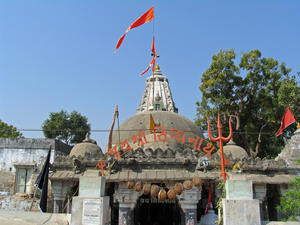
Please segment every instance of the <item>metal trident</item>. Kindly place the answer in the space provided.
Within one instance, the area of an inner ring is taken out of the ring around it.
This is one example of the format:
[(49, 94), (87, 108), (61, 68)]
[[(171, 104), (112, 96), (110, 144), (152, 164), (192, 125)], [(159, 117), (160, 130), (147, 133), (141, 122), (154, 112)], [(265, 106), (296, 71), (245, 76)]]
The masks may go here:
[(98, 161), (97, 163), (97, 165), (100, 169), (101, 167), (102, 172), (102, 176), (105, 176), (104, 167), (106, 166), (105, 161), (106, 160), (100, 161), (100, 165)]
[(225, 162), (223, 150), (223, 141), (227, 142), (231, 139), (233, 134), (232, 132), (232, 128), (231, 121), (232, 115), (230, 116), (229, 123), (229, 128), (230, 132), (228, 137), (226, 138), (222, 136), (222, 126), (219, 113), (218, 114), (218, 124), (217, 124), (219, 136), (218, 138), (214, 138), (211, 134), (210, 123), (209, 119), (207, 116), (208, 124), (208, 135), (210, 139), (214, 142), (219, 142), (220, 145), (221, 159), (222, 172), (221, 176), (223, 176), (224, 184), (226, 181), (226, 175), (227, 175), (225, 171), (225, 166), (226, 164), (227, 166), (228, 162), (225, 164)]

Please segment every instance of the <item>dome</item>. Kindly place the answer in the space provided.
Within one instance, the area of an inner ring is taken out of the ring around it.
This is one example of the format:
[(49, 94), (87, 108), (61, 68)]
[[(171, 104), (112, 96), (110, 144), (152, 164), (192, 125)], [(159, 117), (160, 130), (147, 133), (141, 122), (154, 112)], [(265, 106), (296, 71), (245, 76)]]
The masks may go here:
[(227, 143), (227, 145), (223, 147), (223, 150), (224, 154), (228, 156), (231, 152), (232, 156), (232, 158), (235, 159), (241, 159), (245, 157), (248, 158), (248, 154), (247, 154), (246, 150), (239, 146), (237, 146), (235, 142), (234, 143), (232, 139)]
[(84, 157), (86, 152), (87, 152), (93, 155), (96, 154), (101, 154), (102, 152), (101, 148), (97, 145), (96, 141), (89, 139), (89, 138), (87, 133), (85, 141), (84, 139), (83, 142), (78, 144), (73, 147), (70, 153), (70, 157), (75, 156), (77, 157), (80, 156)]
[[(129, 118), (125, 121), (114, 131), (113, 135), (112, 144), (117, 145), (126, 139), (129, 143), (133, 135), (138, 135), (138, 130), (143, 130), (147, 139), (150, 142), (140, 147), (160, 148), (164, 150), (168, 148), (174, 149), (179, 148), (183, 149), (183, 144), (185, 149), (188, 147), (193, 148), (194, 143), (187, 142), (189, 138), (197, 138), (197, 136), (204, 138), (202, 131), (190, 120), (183, 116), (173, 112), (163, 111), (147, 111), (145, 112), (139, 113)], [(150, 124), (150, 114), (151, 114), (156, 125), (157, 126), (163, 126), (162, 130), (163, 129), (167, 129), (167, 141), (162, 141), (154, 143), (154, 134), (149, 134)], [(181, 137), (185, 134), (184, 141), (175, 139), (170, 137), (171, 131), (174, 128), (178, 130), (182, 130)]]

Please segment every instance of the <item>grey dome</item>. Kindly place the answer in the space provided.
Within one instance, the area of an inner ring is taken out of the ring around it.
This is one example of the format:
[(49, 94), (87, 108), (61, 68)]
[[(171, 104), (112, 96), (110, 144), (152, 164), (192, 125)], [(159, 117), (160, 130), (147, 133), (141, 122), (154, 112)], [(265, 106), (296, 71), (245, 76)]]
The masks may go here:
[(84, 142), (78, 144), (73, 147), (70, 153), (70, 157), (74, 156), (76, 157), (80, 156), (84, 157), (86, 152), (90, 153), (92, 155), (99, 154), (103, 153), (102, 152), (101, 148), (97, 145), (96, 141), (89, 139), (88, 135), (87, 133), (86, 139), (82, 141)]
[[(183, 144), (175, 142), (173, 138), (170, 138), (170, 130), (174, 128), (181, 131), (187, 132), (185, 138), (185, 143), (193, 147), (193, 143), (187, 143), (189, 137), (197, 138), (195, 137), (198, 136), (204, 138), (202, 131), (190, 120), (183, 116), (173, 112), (163, 111), (148, 111), (141, 113), (139, 113), (129, 118), (121, 124), (119, 128), (114, 131), (112, 141), (113, 145), (118, 145), (120, 141), (124, 141), (125, 139), (130, 140), (133, 135), (137, 135), (139, 130), (144, 130), (147, 140), (152, 143), (146, 144), (142, 147), (152, 147), (164, 149), (169, 148), (174, 148), (172, 149), (181, 148)], [(151, 113), (156, 126), (163, 126), (163, 129), (167, 129), (168, 142), (162, 142), (153, 144), (153, 138), (153, 134), (149, 134), (150, 120), (150, 115)], [(186, 149), (189, 146), (185, 146)]]
[(223, 147), (223, 150), (224, 154), (228, 156), (231, 152), (232, 156), (232, 158), (235, 159), (241, 159), (245, 157), (247, 158), (249, 157), (246, 151), (246, 150), (239, 146), (237, 146), (235, 142), (234, 143), (232, 139), (227, 143), (227, 145)]

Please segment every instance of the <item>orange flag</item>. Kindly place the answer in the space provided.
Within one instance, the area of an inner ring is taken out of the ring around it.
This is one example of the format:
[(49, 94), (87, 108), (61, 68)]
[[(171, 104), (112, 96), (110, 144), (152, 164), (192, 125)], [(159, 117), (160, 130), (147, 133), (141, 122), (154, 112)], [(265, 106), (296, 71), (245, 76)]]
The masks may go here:
[(151, 50), (153, 53), (153, 57), (154, 61), (152, 65), (152, 70), (154, 73), (155, 65), (155, 61), (157, 57), (156, 51), (155, 48), (155, 44), (154, 35), (153, 38)]
[(153, 132), (155, 125), (156, 127), (156, 125), (153, 119), (152, 114), (150, 114), (150, 126), (149, 127), (151, 135), (154, 131)]
[(145, 13), (129, 26), (129, 27), (121, 38), (119, 39), (114, 52), (118, 51), (117, 50), (121, 45), (125, 37), (126, 33), (130, 30), (146, 23), (154, 19), (154, 6), (153, 6)]
[(211, 200), (212, 190), (212, 184), (211, 184), (208, 197), (208, 201), (206, 210), (204, 215), (206, 215), (209, 209)]
[(109, 134), (109, 138), (107, 147), (109, 147), (106, 149), (110, 150), (112, 147), (112, 135), (115, 122), (116, 116), (118, 119), (119, 114), (118, 109), (118, 105), (116, 105), (115, 111), (114, 115), (113, 120)]
[(155, 63), (157, 56), (155, 48), (155, 44), (154, 37), (153, 38), (151, 50), (153, 53), (153, 58), (150, 63), (146, 70), (140, 74), (140, 76), (146, 73), (150, 68), (152, 65), (152, 71), (154, 71), (155, 67)]
[(281, 126), (277, 133), (276, 132), (275, 136), (278, 136), (282, 134), (283, 133), (283, 129), (284, 129), (290, 125), (291, 124), (295, 122), (296, 122), (296, 121), (292, 113), (289, 108), (287, 108), (285, 113), (283, 117), (281, 122)]

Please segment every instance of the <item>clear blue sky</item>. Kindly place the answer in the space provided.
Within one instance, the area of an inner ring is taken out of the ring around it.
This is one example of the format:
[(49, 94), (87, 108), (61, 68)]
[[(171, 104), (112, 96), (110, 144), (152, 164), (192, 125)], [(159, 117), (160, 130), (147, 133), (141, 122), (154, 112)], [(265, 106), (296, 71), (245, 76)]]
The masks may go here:
[[(92, 0), (78, 1), (74, 0), (28, 1), (0, 0), (0, 119), (20, 129), (33, 129), (40, 130), (42, 124), (49, 116), (49, 112), (57, 112), (63, 109), (69, 112), (75, 110), (88, 117), (92, 130), (109, 130), (112, 122), (115, 107), (118, 103), (120, 115), (120, 123), (135, 114), (143, 93), (146, 78), (151, 75), (150, 71), (140, 78), (139, 74), (146, 69), (151, 60), (150, 54), (153, 31), (153, 23), (151, 22), (129, 31), (117, 53), (113, 52), (119, 38), (132, 22), (154, 5), (154, 32), (156, 40), (156, 49), (160, 57), (157, 61), (164, 76), (168, 77), (174, 101), (181, 114), (194, 121), (196, 112), (196, 101), (202, 100), (199, 89), (201, 75), (210, 66), (212, 56), (222, 50), (234, 48), (240, 59), (240, 53), (257, 49), (261, 50), (263, 57), (271, 57), (293, 69), (292, 74), (300, 71), (300, 0), (230, 1), (178, 1), (109, 1)], [(106, 146), (109, 132), (92, 132), (91, 138), (95, 139), (103, 150)], [(25, 137), (44, 138), (42, 131), (22, 131)]]

